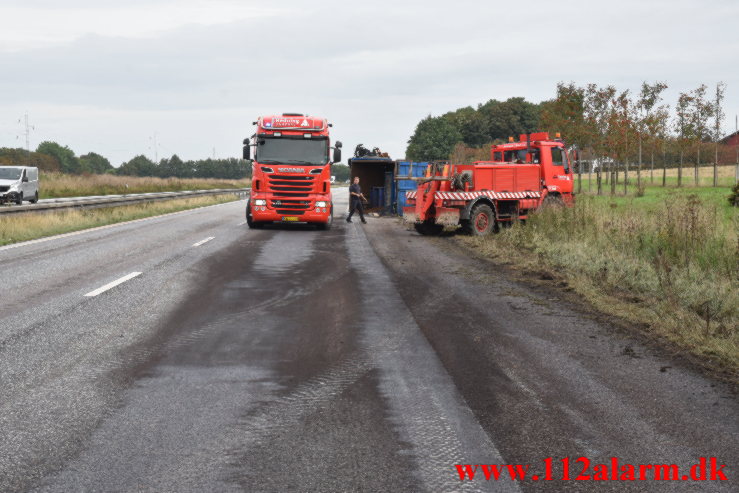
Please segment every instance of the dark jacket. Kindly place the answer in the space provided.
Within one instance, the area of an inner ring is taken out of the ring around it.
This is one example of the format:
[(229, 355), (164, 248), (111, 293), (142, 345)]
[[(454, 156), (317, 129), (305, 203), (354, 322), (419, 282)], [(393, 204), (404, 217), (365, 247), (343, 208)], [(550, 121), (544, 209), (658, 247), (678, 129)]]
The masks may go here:
[(353, 195), (354, 194), (352, 193), (361, 194), (361, 187), (357, 184), (353, 184), (349, 186), (350, 198), (353, 201), (357, 201), (361, 200), (361, 198), (357, 196)]

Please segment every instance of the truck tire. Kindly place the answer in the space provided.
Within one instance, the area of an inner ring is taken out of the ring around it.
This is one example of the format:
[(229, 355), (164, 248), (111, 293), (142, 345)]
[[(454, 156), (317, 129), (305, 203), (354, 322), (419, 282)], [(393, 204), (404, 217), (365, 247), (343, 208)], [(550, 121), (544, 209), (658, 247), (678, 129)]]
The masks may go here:
[(562, 198), (559, 194), (549, 194), (543, 199), (541, 207), (544, 208), (560, 208), (564, 206), (564, 202)]
[(247, 224), (250, 229), (261, 229), (265, 226), (263, 222), (257, 222), (253, 221), (251, 213), (251, 205), (250, 200), (247, 204), (246, 211), (246, 220)]
[(463, 222), (463, 229), (465, 233), (475, 236), (482, 236), (487, 235), (496, 230), (496, 224), (495, 216), (491, 207), (486, 204), (477, 204), (472, 209), (470, 215), (470, 219)]
[(24, 193), (20, 192), (19, 193), (16, 197), (16, 205), (22, 205), (23, 200), (23, 194)]
[(333, 205), (331, 205), (330, 211), (331, 211), (327, 222), (325, 223), (317, 223), (315, 227), (319, 230), (330, 230), (333, 222)]
[(432, 221), (427, 220), (422, 223), (415, 223), (414, 227), (418, 233), (422, 235), (429, 236), (435, 236), (441, 234), (443, 230), (443, 225), (436, 224)]
[(38, 192), (36, 192), (34, 196), (34, 198), (29, 200), (30, 203), (34, 204), (38, 202), (39, 196)]

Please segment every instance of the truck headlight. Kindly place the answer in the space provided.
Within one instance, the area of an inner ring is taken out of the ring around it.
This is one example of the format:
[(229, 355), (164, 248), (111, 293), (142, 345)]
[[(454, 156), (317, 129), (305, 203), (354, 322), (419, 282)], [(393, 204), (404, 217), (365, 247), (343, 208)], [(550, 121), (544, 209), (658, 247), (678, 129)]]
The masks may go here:
[(265, 206), (266, 204), (266, 200), (262, 199), (255, 199), (254, 202), (255, 205), (258, 206)]
[(15, 184), (10, 185), (9, 191), (18, 191), (20, 186), (18, 183), (13, 183)]
[(315, 203), (316, 207), (326, 207), (326, 202), (324, 201), (318, 201)]

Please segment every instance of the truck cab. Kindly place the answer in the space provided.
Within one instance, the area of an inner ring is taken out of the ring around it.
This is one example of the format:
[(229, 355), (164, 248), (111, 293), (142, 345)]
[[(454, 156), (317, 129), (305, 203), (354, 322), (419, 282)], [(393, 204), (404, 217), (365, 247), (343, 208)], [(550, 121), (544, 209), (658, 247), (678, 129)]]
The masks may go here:
[(574, 200), (573, 193), (573, 170), (568, 152), (558, 134), (551, 140), (547, 132), (539, 132), (520, 135), (518, 143), (511, 140), (505, 144), (493, 145), (491, 149), (491, 160), (490, 164), (508, 166), (512, 164), (530, 164), (537, 165), (540, 182), (539, 189), (546, 195), (555, 196), (564, 202), (569, 204)]
[(330, 140), (330, 125), (326, 119), (295, 113), (259, 117), (255, 123), (256, 129), (254, 135), (244, 140), (244, 159), (252, 159), (252, 187), (246, 210), (246, 220), (250, 228), (261, 228), (266, 224), (275, 222), (305, 223), (314, 224), (320, 229), (329, 229), (333, 219), (333, 204), (331, 190), (331, 164), (341, 161), (341, 143), (337, 142), (332, 148)]

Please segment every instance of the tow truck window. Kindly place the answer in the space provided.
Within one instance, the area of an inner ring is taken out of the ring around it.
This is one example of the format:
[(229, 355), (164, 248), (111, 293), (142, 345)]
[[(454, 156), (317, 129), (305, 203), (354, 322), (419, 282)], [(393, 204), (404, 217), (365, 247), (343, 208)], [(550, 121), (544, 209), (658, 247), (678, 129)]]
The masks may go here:
[(552, 164), (556, 166), (563, 166), (565, 173), (569, 173), (569, 164), (566, 153), (563, 148), (559, 147), (552, 147), (551, 150), (552, 160)]
[(502, 161), (503, 159), (503, 153), (501, 152), (495, 152), (493, 157), (494, 161)]
[[(527, 163), (527, 150), (519, 150), (515, 151), (505, 151), (505, 162), (522, 163)], [(538, 164), (539, 162), (539, 151), (535, 149), (531, 149), (529, 153), (530, 157), (530, 162)]]
[(280, 138), (271, 138), (257, 137), (256, 159), (259, 163), (270, 164), (322, 165), (325, 165), (328, 161), (328, 148), (327, 139), (295, 139), (282, 137)]
[(526, 150), (514, 150), (510, 151), (506, 151), (504, 155), (505, 157), (505, 162), (522, 163), (526, 163)]

